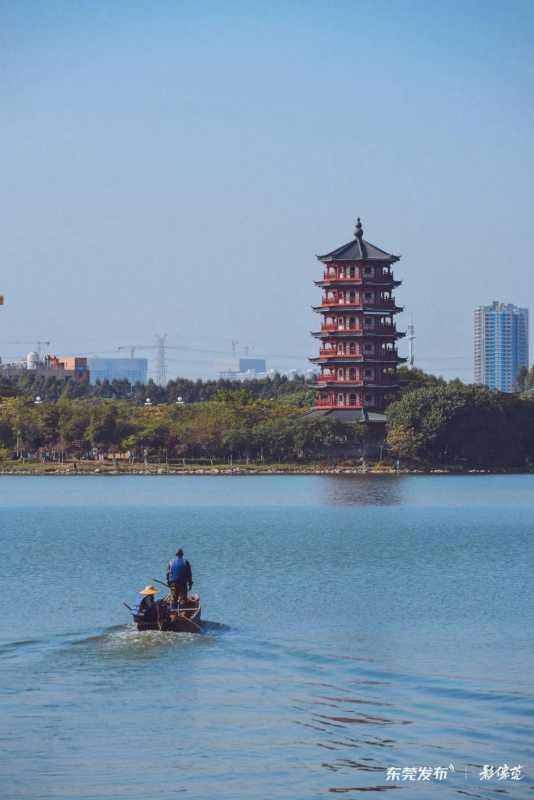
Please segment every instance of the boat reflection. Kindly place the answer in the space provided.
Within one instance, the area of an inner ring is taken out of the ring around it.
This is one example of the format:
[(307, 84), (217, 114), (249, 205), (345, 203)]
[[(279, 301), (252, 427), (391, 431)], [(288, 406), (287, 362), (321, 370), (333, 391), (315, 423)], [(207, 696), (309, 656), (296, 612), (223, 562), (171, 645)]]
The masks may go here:
[(329, 505), (362, 505), (385, 506), (398, 505), (403, 503), (405, 499), (405, 482), (406, 476), (400, 475), (368, 475), (364, 474), (358, 475), (326, 475), (321, 477), (321, 487), (323, 494), (322, 499)]

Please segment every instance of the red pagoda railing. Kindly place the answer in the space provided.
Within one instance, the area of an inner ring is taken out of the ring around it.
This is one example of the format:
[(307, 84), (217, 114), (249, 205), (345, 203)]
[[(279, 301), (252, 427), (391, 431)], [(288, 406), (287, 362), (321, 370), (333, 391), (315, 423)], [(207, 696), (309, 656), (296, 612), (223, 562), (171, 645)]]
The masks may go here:
[(329, 331), (344, 332), (355, 333), (361, 331), (361, 328), (356, 328), (340, 327), (335, 323), (321, 323), (321, 331)]
[(315, 403), (315, 407), (324, 408), (362, 408), (362, 403), (357, 401), (351, 402), (346, 402), (342, 404), (334, 401), (324, 400), (317, 400)]
[(385, 274), (372, 276), (368, 275), (363, 275), (363, 282), (367, 281), (371, 283), (375, 282), (376, 283), (391, 283), (394, 279), (393, 273), (383, 273)]
[(353, 307), (355, 306), (360, 307), (362, 304), (360, 300), (348, 301), (341, 299), (337, 298), (331, 298), (321, 297), (321, 305), (336, 305), (344, 307), (349, 306)]
[(385, 362), (396, 361), (398, 357), (398, 351), (395, 349), (374, 354), (366, 352), (364, 353), (347, 353), (337, 352), (336, 350), (320, 348), (318, 357), (325, 358), (359, 359), (364, 358), (373, 361), (383, 361)]
[(340, 330), (337, 324), (335, 323), (322, 323), (321, 326), (321, 331), (336, 331)]
[(394, 325), (385, 325), (377, 324), (372, 327), (360, 327), (356, 328), (340, 327), (334, 323), (322, 323), (320, 327), (320, 332), (335, 332), (353, 335), (367, 335), (371, 336), (376, 333), (384, 333), (394, 335), (398, 333)]
[(335, 274), (329, 274), (328, 272), (324, 272), (323, 276), (323, 280), (332, 281), (342, 281), (361, 280), (361, 276), (358, 274), (351, 276), (347, 275), (341, 276)]
[(390, 308), (395, 308), (396, 306), (395, 297), (390, 297), (392, 298), (381, 298), (374, 303), (373, 305)]
[(371, 275), (362, 275), (357, 272), (354, 276), (346, 275), (341, 276), (334, 273), (323, 272), (323, 281), (365, 281), (385, 283), (391, 282), (394, 278), (393, 273), (384, 273), (381, 275), (369, 276)]
[(395, 308), (395, 298), (381, 298), (375, 301), (365, 301), (359, 300), (349, 301), (337, 298), (327, 298), (323, 296), (321, 299), (321, 305), (326, 306), (330, 306), (334, 305), (344, 307), (365, 307), (369, 306), (387, 308)]
[(323, 384), (327, 383), (344, 384), (349, 384), (365, 386), (372, 386), (387, 387), (396, 386), (398, 382), (395, 378), (387, 380), (376, 378), (344, 378), (333, 375), (331, 376), (322, 375), (318, 377), (317, 382)]
[(331, 349), (325, 349), (321, 348), (319, 351), (319, 356), (325, 358), (335, 357), (339, 357), (336, 351)]

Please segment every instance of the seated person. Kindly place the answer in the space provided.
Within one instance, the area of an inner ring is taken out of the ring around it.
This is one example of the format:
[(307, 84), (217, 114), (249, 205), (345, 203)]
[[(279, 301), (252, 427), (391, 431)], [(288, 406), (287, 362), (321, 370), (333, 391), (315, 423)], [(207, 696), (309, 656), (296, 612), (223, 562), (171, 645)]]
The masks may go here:
[(152, 624), (159, 624), (159, 611), (158, 602), (154, 599), (158, 591), (153, 585), (147, 585), (143, 590), (138, 593), (138, 597), (135, 608), (134, 618), (137, 623)]

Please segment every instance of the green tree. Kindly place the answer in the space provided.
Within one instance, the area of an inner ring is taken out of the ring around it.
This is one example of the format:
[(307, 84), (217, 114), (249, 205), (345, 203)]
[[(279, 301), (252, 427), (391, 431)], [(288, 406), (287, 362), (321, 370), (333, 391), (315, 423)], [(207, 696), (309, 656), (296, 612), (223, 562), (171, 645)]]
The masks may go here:
[(522, 429), (526, 414), (510, 404), (510, 398), (477, 386), (450, 386), (423, 388), (407, 394), (387, 409), (387, 441), (393, 453), (407, 460), (430, 465), (455, 465), (469, 467), (487, 467), (520, 466), (524, 464), (529, 445)]

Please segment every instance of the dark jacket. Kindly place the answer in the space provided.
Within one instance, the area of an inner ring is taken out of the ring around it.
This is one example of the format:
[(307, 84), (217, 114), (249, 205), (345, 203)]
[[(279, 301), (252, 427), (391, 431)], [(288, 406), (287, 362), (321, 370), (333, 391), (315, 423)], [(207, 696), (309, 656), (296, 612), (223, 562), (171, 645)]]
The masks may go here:
[(137, 622), (151, 623), (158, 622), (158, 602), (151, 596), (146, 596), (138, 595), (138, 599), (134, 611), (134, 616)]

